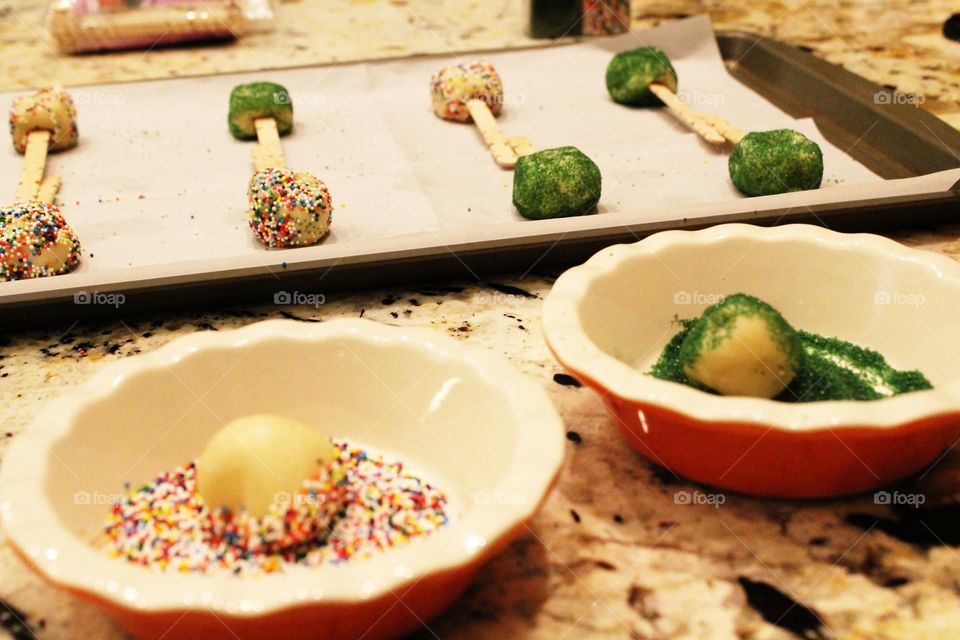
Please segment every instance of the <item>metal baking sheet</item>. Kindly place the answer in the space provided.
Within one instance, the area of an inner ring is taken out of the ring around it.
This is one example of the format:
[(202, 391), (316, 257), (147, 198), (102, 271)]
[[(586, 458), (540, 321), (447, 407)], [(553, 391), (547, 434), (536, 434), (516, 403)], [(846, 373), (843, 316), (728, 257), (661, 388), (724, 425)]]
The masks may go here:
[[(477, 279), (496, 272), (554, 269), (580, 261), (603, 246), (636, 239), (664, 229), (699, 228), (725, 222), (747, 222), (765, 225), (806, 222), (843, 230), (879, 230), (897, 227), (933, 225), (956, 220), (960, 186), (951, 180), (921, 193), (864, 196), (840, 205), (825, 200), (820, 192), (812, 192), (804, 206), (729, 213), (717, 205), (716, 215), (685, 218), (681, 207), (673, 219), (596, 227), (588, 217), (564, 231), (547, 231), (537, 224), (526, 225), (521, 234), (506, 233), (502, 225), (492, 225), (484, 233), (447, 231), (403, 243), (375, 241), (353, 245), (351, 250), (277, 269), (260, 264), (231, 263), (216, 271), (192, 272), (187, 264), (178, 273), (144, 277), (142, 271), (131, 268), (130, 275), (91, 290), (87, 285), (54, 287), (36, 291), (5, 293), (0, 287), (0, 327), (31, 326), (50, 323), (67, 324), (90, 317), (124, 317), (143, 312), (238, 303), (271, 303), (278, 291), (328, 293), (344, 289), (455, 278)], [(716, 40), (731, 75), (793, 117), (813, 117), (823, 136), (881, 177), (891, 179), (917, 176), (956, 169), (960, 164), (960, 132), (892, 92), (795, 48), (747, 32), (720, 32)]]

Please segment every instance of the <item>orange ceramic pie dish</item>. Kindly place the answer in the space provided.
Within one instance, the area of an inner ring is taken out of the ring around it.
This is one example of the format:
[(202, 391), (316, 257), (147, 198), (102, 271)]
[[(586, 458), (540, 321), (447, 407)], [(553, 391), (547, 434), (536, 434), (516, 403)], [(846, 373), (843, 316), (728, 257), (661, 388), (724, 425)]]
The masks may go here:
[[(394, 638), (413, 631), (460, 596), (481, 565), (523, 532), (557, 477), (564, 455), (564, 428), (544, 389), (496, 355), (429, 330), (392, 327), (361, 320), (334, 320), (316, 324), (287, 321), (264, 321), (235, 331), (195, 333), (150, 353), (111, 364), (85, 384), (47, 405), (31, 426), (9, 448), (0, 471), (0, 511), (6, 533), (18, 553), (47, 580), (105, 609), (136, 637), (145, 639)], [(264, 412), (288, 417), (391, 456), (420, 471), (447, 494), (449, 523), (433, 532), (360, 560), (253, 576), (215, 575), (151, 569), (109, 555), (94, 542), (111, 504), (91, 497), (118, 495), (124, 481), (138, 485), (199, 455), (211, 435), (234, 417)]]
[[(885, 238), (866, 234), (843, 234), (804, 224), (770, 228), (735, 224), (695, 232), (673, 231), (656, 234), (635, 244), (611, 246), (559, 277), (544, 305), (543, 323), (546, 339), (556, 358), (574, 375), (601, 395), (625, 438), (647, 459), (690, 479), (724, 489), (764, 496), (813, 498), (858, 493), (902, 479), (934, 462), (960, 438), (960, 316), (955, 309), (960, 296), (960, 264), (934, 253), (910, 249)], [(724, 296), (740, 292), (756, 296), (776, 307), (794, 327), (845, 340), (880, 352), (897, 368), (922, 370), (935, 388), (872, 401), (829, 401), (793, 403), (746, 397), (723, 397), (646, 375), (670, 338), (678, 331), (677, 318), (693, 318)]]

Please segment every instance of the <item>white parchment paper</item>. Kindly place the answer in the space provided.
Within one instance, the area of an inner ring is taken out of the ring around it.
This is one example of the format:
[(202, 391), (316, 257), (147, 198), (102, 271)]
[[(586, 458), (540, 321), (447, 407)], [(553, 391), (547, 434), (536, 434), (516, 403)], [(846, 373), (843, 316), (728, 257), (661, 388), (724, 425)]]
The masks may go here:
[[(566, 46), (488, 54), (415, 59), (388, 62), (76, 88), (70, 90), (78, 104), (81, 142), (78, 148), (50, 157), (50, 171), (62, 174), (61, 208), (85, 245), (82, 266), (73, 274), (42, 280), (0, 284), (0, 297), (176, 274), (202, 274), (244, 266), (277, 266), (377, 249), (419, 247), (473, 237), (522, 237), (546, 230), (569, 230), (755, 210), (757, 201), (741, 197), (729, 182), (726, 152), (708, 146), (674, 120), (665, 109), (631, 109), (611, 102), (604, 86), (604, 70), (614, 52), (644, 45), (658, 45), (670, 55), (680, 77), (680, 96), (696, 108), (718, 112), (746, 130), (794, 127), (821, 144), (826, 170), (822, 190), (764, 198), (780, 206), (802, 206), (805, 202), (844, 201), (873, 193), (910, 192), (926, 188), (922, 178), (886, 182), (825, 141), (811, 121), (795, 121), (727, 75), (708, 20), (701, 16), (642, 32)], [(503, 77), (507, 93), (504, 114), (499, 120), (507, 135), (526, 134), (538, 148), (576, 145), (599, 164), (603, 177), (603, 195), (597, 215), (557, 221), (525, 221), (511, 205), (512, 173), (495, 166), (473, 126), (439, 120), (430, 110), (428, 80), (440, 66), (479, 58), (492, 61)], [(320, 246), (268, 252), (255, 240), (246, 223), (246, 184), (253, 170), (249, 144), (231, 138), (226, 125), (228, 94), (235, 84), (263, 79), (285, 84), (294, 99), (295, 130), (283, 140), (289, 166), (315, 174), (329, 185), (335, 208), (332, 233)], [(8, 143), (0, 154), (1, 189), (12, 196), (22, 160)], [(6, 93), (0, 101), (7, 104), (16, 94)]]

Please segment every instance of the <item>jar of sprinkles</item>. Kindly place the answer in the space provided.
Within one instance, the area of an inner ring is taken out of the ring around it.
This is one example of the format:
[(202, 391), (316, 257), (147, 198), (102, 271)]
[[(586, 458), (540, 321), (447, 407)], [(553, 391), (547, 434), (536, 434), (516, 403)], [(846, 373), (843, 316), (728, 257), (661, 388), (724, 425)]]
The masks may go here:
[(583, 17), (581, 30), (584, 35), (603, 35), (624, 33), (630, 31), (630, 0), (583, 0)]
[(530, 0), (530, 35), (535, 38), (557, 38), (566, 36), (615, 34), (630, 31), (630, 0)]

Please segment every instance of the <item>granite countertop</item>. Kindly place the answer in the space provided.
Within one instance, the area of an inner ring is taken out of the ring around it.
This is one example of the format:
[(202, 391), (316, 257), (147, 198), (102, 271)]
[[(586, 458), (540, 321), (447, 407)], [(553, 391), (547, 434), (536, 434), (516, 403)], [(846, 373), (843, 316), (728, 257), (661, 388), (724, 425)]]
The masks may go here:
[[(835, 638), (960, 638), (960, 554), (954, 545), (960, 544), (960, 454), (948, 455), (920, 484), (908, 483), (895, 489), (905, 493), (924, 492), (929, 509), (919, 512), (875, 504), (873, 497), (811, 502), (762, 500), (722, 493), (690, 483), (646, 462), (623, 441), (599, 398), (565, 374), (550, 356), (540, 333), (539, 311), (553, 277), (542, 274), (482, 284), (455, 283), (331, 296), (322, 307), (250, 307), (74, 327), (3, 337), (0, 348), (1, 399), (0, 457), (45, 402), (114, 361), (154, 349), (179, 336), (196, 331), (223, 331), (267, 318), (284, 317), (307, 322), (343, 317), (361, 317), (400, 326), (424, 326), (502, 354), (548, 389), (566, 423), (568, 457), (558, 485), (525, 536), (484, 567), (466, 596), (415, 637), (422, 638), (743, 638), (788, 639), (806, 628), (814, 610)], [(123, 638), (123, 632), (101, 612), (41, 583), (4, 544), (0, 548), (0, 596), (42, 639)], [(913, 232), (897, 238), (933, 251), (946, 247), (940, 236)], [(722, 504), (677, 504), (697, 493)], [(15, 630), (14, 619), (0, 615), (0, 629)]]
[[(400, 326), (426, 326), (500, 353), (548, 389), (566, 423), (568, 456), (560, 481), (526, 535), (488, 564), (463, 599), (416, 636), (424, 638), (737, 638), (774, 639), (831, 637), (872, 639), (960, 637), (960, 455), (950, 453), (921, 481), (906, 483), (897, 490), (925, 495), (923, 511), (877, 505), (871, 496), (829, 501), (803, 502), (750, 499), (691, 484), (642, 460), (619, 436), (599, 397), (564, 374), (547, 351), (540, 332), (539, 308), (555, 274), (541, 273), (484, 283), (449, 283), (331, 295), (322, 307), (243, 307), (211, 312), (168, 314), (103, 324), (77, 325), (0, 336), (0, 459), (44, 403), (114, 361), (152, 350), (179, 336), (196, 331), (224, 331), (266, 318), (285, 317), (305, 322), (359, 316)], [(55, 59), (35, 27), (43, 9), (33, 0), (0, 0), (0, 37), (5, 53), (2, 82), (6, 88), (41, 85), (38, 67), (77, 83), (214, 72), (425, 52), (523, 45), (521, 2), (445, 0), (329, 0), (322, 10), (307, 2), (279, 4), (278, 31), (234, 45)], [(706, 2), (719, 28), (745, 28), (799, 43), (874, 80), (928, 96), (927, 106), (949, 117), (960, 98), (960, 47), (936, 36), (951, 7), (945, 1), (887, 3), (766, 0), (752, 3)], [(97, 610), (43, 584), (15, 556), (0, 533), (0, 638), (123, 639), (122, 630)], [(893, 234), (907, 244), (956, 256), (957, 228)], [(696, 12), (696, 2), (643, 2), (637, 26)], [(678, 504), (697, 491), (722, 505)]]

